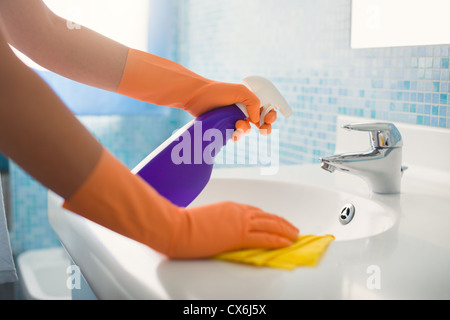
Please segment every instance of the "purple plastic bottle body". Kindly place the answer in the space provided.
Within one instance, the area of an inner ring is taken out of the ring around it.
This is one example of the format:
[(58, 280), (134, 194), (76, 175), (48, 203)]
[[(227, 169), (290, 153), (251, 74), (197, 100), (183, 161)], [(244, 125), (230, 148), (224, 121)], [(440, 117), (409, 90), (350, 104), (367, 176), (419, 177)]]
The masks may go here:
[(239, 107), (232, 105), (210, 111), (196, 118), (181, 134), (179, 138), (172, 141), (162, 150), (141, 167), (136, 173), (154, 188), (160, 194), (176, 205), (186, 207), (196, 198), (209, 182), (214, 163), (214, 158), (231, 137), (234, 130), (236, 121), (247, 119)]

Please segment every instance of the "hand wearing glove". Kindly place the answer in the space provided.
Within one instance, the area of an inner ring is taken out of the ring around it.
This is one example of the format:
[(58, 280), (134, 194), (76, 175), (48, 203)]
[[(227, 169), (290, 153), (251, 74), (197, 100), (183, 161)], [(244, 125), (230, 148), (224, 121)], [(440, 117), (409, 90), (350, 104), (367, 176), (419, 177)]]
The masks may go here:
[(77, 191), (64, 203), (64, 207), (114, 231), (147, 245), (171, 258), (204, 258), (228, 251), (247, 248), (279, 248), (288, 246), (298, 238), (298, 229), (282, 218), (265, 212), (255, 207), (229, 202), (218, 203), (189, 209), (177, 207), (160, 195), (138, 176), (133, 174), (104, 148), (100, 159), (93, 171)]
[(235, 84), (213, 81), (200, 76), (177, 63), (139, 50), (129, 49), (127, 58), (122, 77), (116, 92), (123, 95), (149, 103), (183, 109), (196, 117), (215, 108), (231, 105), (239, 102), (244, 104), (247, 108), (249, 118), (245, 121), (238, 121), (236, 128), (235, 140), (239, 139), (243, 132), (247, 133), (250, 129), (250, 121), (260, 128), (263, 134), (270, 134), (270, 127), (276, 118), (276, 113), (273, 109), (265, 118), (266, 123), (259, 127), (260, 111), (260, 101), (252, 91), (242, 84)]

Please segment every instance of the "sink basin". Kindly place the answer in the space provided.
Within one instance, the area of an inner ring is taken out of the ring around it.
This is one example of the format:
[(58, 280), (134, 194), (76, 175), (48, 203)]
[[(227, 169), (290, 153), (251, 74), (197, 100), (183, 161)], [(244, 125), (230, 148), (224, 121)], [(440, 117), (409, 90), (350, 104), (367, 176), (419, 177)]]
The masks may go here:
[[(390, 229), (395, 224), (395, 214), (389, 207), (375, 201), (342, 192), (315, 186), (284, 182), (277, 182), (261, 180), (235, 179), (213, 179), (201, 194), (190, 206), (198, 206), (226, 200), (253, 205), (266, 211), (283, 217), (299, 228), (301, 234), (312, 234), (319, 235), (330, 234), (334, 235), (337, 241), (351, 240), (374, 236)], [(339, 221), (341, 210), (348, 204), (352, 204), (355, 209), (354, 217), (348, 224), (344, 225)]]
[[(200, 260), (168, 260), (162, 255), (142, 244), (125, 237), (71, 212), (61, 208), (62, 199), (53, 193), (49, 193), (48, 202), (48, 212), (50, 222), (73, 261), (78, 265), (97, 297), (104, 299), (140, 299), (193, 298), (210, 299), (212, 293), (208, 290), (212, 279), (220, 279), (219, 284), (228, 290), (214, 293), (214, 297), (220, 298), (233, 292), (232, 287), (243, 285), (241, 277), (235, 277), (236, 272), (243, 272), (250, 289), (241, 291), (241, 297), (245, 298), (252, 294), (251, 288), (260, 286), (259, 282), (267, 276), (279, 276), (280, 270), (262, 270), (255, 276), (248, 266), (206, 259)], [(390, 229), (396, 222), (395, 211), (381, 202), (348, 193), (306, 184), (300, 184), (283, 181), (271, 181), (255, 179), (223, 178), (213, 178), (202, 193), (190, 206), (198, 206), (221, 201), (233, 201), (257, 206), (287, 219), (300, 229), (301, 234), (334, 234), (337, 243), (355, 243), (356, 253), (361, 248), (357, 239), (370, 238)], [(355, 211), (353, 220), (345, 226), (338, 221), (342, 207), (349, 203), (353, 204)], [(262, 290), (258, 293), (265, 299), (272, 299), (281, 293)], [(286, 277), (285, 284), (290, 283)]]

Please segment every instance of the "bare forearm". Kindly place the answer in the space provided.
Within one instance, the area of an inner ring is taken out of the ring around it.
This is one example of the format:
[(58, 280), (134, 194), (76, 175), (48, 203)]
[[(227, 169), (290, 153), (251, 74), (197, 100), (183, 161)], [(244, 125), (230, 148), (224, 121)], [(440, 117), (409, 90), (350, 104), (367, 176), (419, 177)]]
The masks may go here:
[(0, 13), (8, 42), (36, 62), (47, 69), (66, 77), (82, 83), (110, 91), (115, 91), (120, 81), (127, 57), (128, 47), (110, 39), (85, 27), (77, 28), (68, 28), (66, 20), (54, 14), (39, 0), (0, 0)]
[(47, 187), (65, 198), (69, 198), (81, 184), (92, 170), (100, 157), (102, 147), (99, 143), (66, 107), (47, 85), (32, 71), (18, 60), (6, 44), (0, 31), (0, 151), (14, 161), (37, 180)]

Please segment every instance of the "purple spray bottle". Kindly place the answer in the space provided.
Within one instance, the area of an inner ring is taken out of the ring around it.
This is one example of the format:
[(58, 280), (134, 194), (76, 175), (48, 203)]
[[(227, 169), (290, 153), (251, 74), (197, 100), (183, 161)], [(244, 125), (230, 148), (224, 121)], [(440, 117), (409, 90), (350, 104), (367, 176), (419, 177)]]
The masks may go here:
[[(204, 114), (191, 121), (173, 135), (145, 158), (131, 171), (141, 177), (163, 196), (176, 205), (186, 207), (197, 197), (207, 184), (211, 175), (215, 158), (222, 148), (231, 138), (235, 128), (235, 123), (239, 120), (244, 120), (248, 118), (246, 107), (240, 103), (215, 109)], [(270, 110), (277, 109), (287, 118), (292, 115), (292, 110), (277, 88), (268, 79), (258, 76), (251, 76), (243, 79), (243, 83), (260, 99), (263, 110), (261, 114), (261, 124), (265, 123), (264, 118)]]

